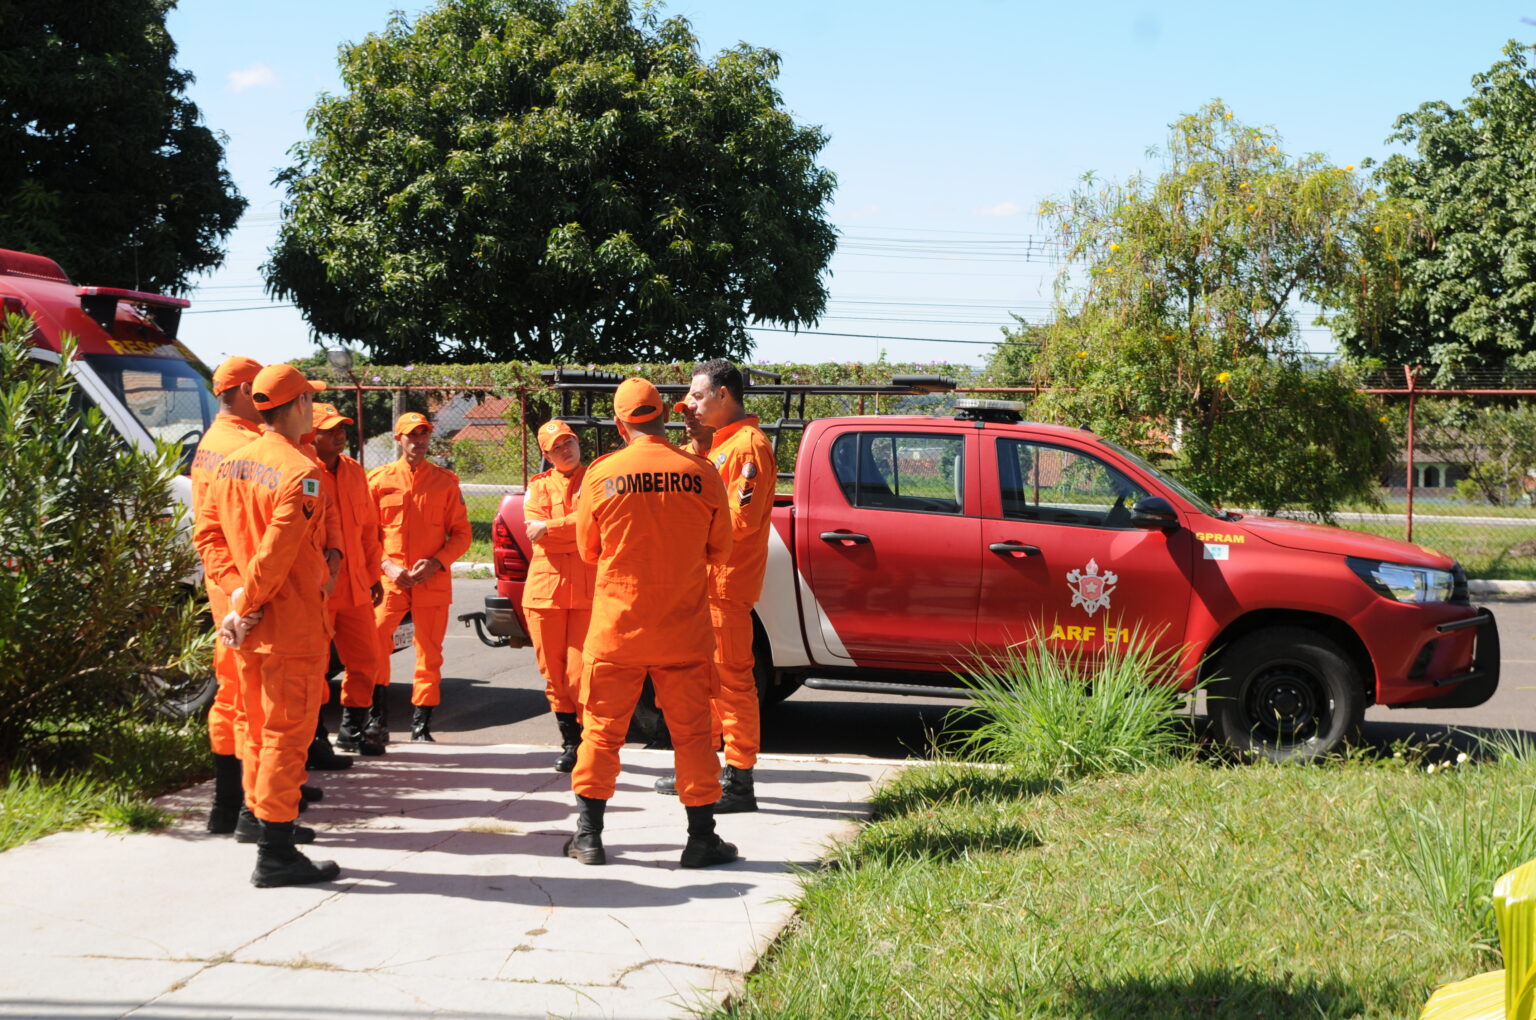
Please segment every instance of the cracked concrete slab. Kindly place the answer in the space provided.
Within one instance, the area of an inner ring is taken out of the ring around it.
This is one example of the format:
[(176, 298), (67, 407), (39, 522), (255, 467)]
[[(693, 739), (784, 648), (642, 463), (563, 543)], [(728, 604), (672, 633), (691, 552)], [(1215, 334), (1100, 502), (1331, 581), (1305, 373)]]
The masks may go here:
[(61, 833), (0, 854), (0, 954), (13, 963), (0, 972), (0, 1017), (269, 1018), (416, 1018), (676, 1017), (729, 996), (792, 915), (800, 868), (814, 865), (831, 843), (852, 833), (872, 787), (901, 763), (765, 757), (756, 769), (760, 812), (720, 817), (719, 832), (742, 848), (743, 861), (695, 872), (678, 867), (685, 821), (678, 801), (653, 794), (650, 783), (671, 768), (670, 753), (624, 749), (625, 772), (606, 816), (607, 867), (586, 867), (560, 854), (575, 812), (568, 777), (550, 773), (547, 747), (401, 744), (344, 772), (315, 774), (326, 796), (303, 817), (320, 832), (308, 855), (338, 861), (343, 875), (334, 884), (260, 891), (248, 884), (255, 848), (199, 831), (208, 789), (183, 790), (160, 803), (186, 815), (175, 828), (154, 834)]

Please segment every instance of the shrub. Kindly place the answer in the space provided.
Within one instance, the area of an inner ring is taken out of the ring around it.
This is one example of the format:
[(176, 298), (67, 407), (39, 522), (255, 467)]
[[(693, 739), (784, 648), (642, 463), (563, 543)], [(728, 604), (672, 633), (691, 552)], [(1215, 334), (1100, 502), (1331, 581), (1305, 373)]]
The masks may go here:
[(1186, 696), (1164, 679), (1172, 674), (1175, 655), (1156, 651), (1139, 633), (1128, 644), (1114, 644), (1094, 656), (1054, 650), (1038, 639), (1008, 647), (1001, 659), (991, 662), (979, 660), (960, 679), (973, 691), (971, 705), (964, 714), (979, 717), (982, 723), (959, 740), (958, 750), (982, 760), (1005, 764), (1035, 777), (1065, 779), (1111, 772), (1132, 772), (1173, 762), (1190, 744), (1187, 727), (1180, 718)]
[(36, 758), (60, 727), (108, 728), (145, 711), (152, 700), (206, 669), (212, 642), (201, 634), (201, 606), (181, 583), (195, 568), (195, 555), (181, 528), (180, 512), (168, 508), (170, 480), (177, 474), (180, 450), (165, 444), (153, 455), (129, 448), (95, 408), (83, 410), (67, 367), (74, 356), (71, 341), (58, 364), (31, 356), (30, 321), (13, 315), (0, 324), (0, 505), (0, 701), (0, 764)]

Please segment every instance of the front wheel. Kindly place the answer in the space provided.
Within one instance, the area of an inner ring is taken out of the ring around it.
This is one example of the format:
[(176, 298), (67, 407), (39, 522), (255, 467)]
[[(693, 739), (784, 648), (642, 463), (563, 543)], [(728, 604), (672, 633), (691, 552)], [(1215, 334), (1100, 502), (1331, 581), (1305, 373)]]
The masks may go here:
[(1335, 642), (1312, 630), (1298, 627), (1274, 627), (1241, 637), (1222, 653), (1213, 671), (1216, 677), (1208, 692), (1208, 711), (1218, 737), (1237, 752), (1264, 756), (1270, 761), (1309, 760), (1327, 755), (1356, 734), (1362, 722), (1366, 699), (1364, 682), (1356, 665)]

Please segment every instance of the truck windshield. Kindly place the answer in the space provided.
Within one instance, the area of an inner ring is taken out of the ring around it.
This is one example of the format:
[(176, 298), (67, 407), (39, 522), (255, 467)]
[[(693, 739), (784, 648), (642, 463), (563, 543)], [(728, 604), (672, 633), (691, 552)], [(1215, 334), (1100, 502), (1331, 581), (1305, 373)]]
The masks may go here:
[(1112, 441), (1100, 439), (1105, 445), (1115, 450), (1182, 497), (1202, 513), (1215, 518), (1222, 519), (1222, 513), (1200, 497), (1196, 495), (1167, 473), (1157, 468), (1140, 455)]
[(84, 356), (87, 363), (153, 437), (183, 447), (183, 471), (187, 468), (198, 443), (218, 412), (209, 380), (197, 366), (178, 358), (96, 354)]

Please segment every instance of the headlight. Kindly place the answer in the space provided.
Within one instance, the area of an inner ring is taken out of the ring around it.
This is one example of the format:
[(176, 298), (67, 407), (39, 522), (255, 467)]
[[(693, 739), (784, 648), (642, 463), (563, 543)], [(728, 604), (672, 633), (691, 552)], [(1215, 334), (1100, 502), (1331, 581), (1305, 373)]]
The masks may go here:
[(1450, 600), (1453, 588), (1453, 576), (1452, 571), (1348, 557), (1347, 562), (1351, 569), (1369, 586), (1379, 594), (1399, 602), (1412, 603), (1445, 602)]

